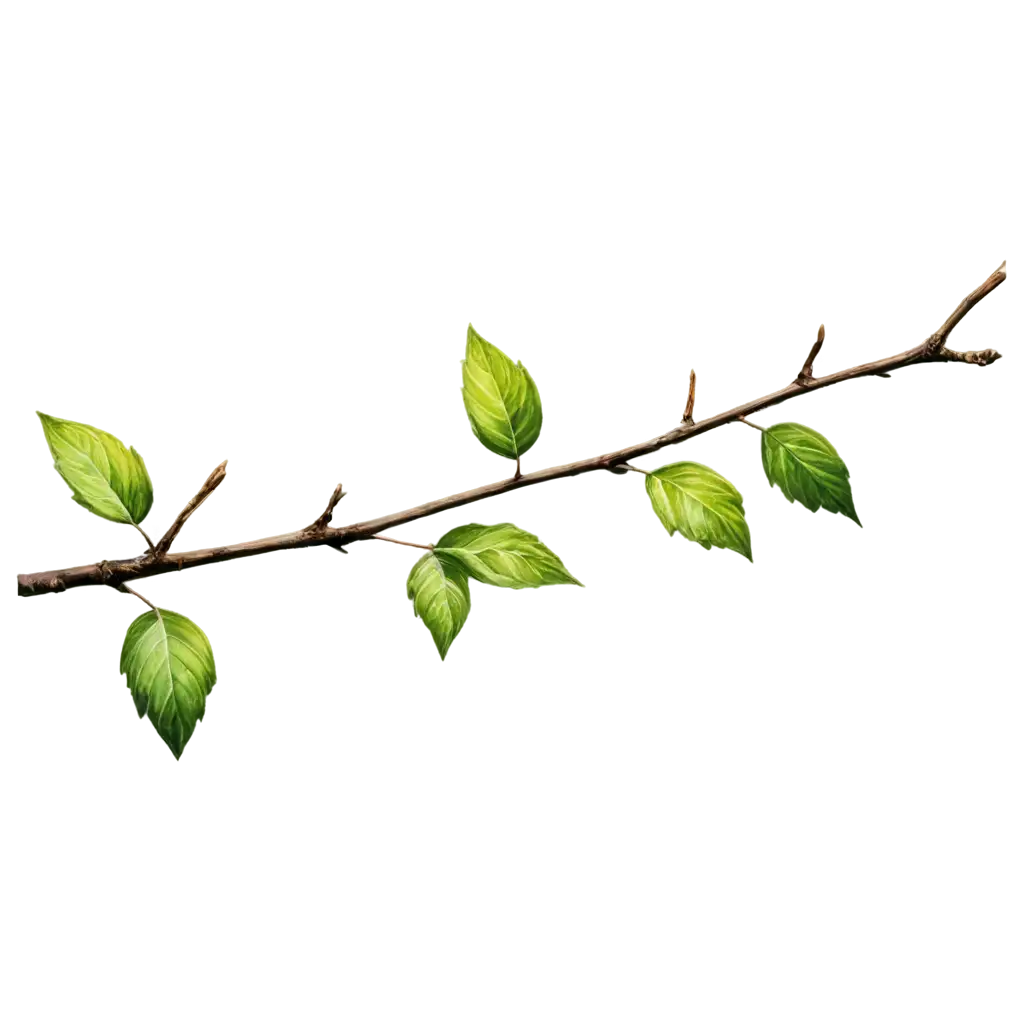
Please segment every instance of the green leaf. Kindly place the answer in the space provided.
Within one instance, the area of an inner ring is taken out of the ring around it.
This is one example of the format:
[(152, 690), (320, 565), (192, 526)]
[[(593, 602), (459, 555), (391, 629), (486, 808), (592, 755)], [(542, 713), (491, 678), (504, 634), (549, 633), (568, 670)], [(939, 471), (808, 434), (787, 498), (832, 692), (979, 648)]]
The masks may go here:
[(713, 546), (734, 550), (752, 561), (749, 529), (745, 519), (741, 495), (729, 481), (706, 466), (690, 462), (681, 462), (657, 469), (646, 477), (646, 489), (656, 513), (670, 535), (676, 531), (708, 550)]
[(413, 602), (414, 614), (421, 618), (429, 630), (443, 661), (453, 641), (467, 620), (470, 608), (470, 596), (467, 576), (461, 565), (445, 555), (430, 551), (414, 565), (407, 582), (407, 595)]
[(153, 487), (142, 457), (132, 448), (128, 449), (113, 435), (88, 425), (48, 416), (39, 412), (39, 416), (57, 470), (71, 488), (74, 500), (96, 515), (115, 522), (137, 525), (144, 520), (152, 505)]
[(480, 337), (470, 324), (468, 329), (466, 355), (463, 365), (463, 398), (473, 431), (482, 444), (491, 451), (510, 459), (516, 460), (534, 444), (540, 433), (542, 422), (542, 408), (537, 387), (522, 363), (513, 363), (503, 352)]
[(814, 513), (821, 507), (833, 513), (841, 513), (861, 525), (854, 507), (849, 480), (849, 471), (835, 449), (825, 437), (810, 428), (794, 423), (781, 423), (762, 432), (761, 454), (764, 470), (771, 485), (777, 485), (790, 502), (798, 501)]
[(470, 524), (456, 528), (444, 535), (434, 548), (434, 554), (447, 556), (456, 560), (472, 578), (484, 583), (516, 589), (556, 584), (583, 585), (569, 573), (559, 558), (533, 535), (510, 524), (489, 525)]
[(197, 721), (203, 718), (206, 698), (217, 680), (210, 642), (200, 628), (188, 619), (171, 611), (160, 609), (143, 613), (129, 626), (121, 653), (120, 672), (127, 675), (127, 682), (140, 718), (146, 714), (176, 758), (180, 757), (194, 730)]

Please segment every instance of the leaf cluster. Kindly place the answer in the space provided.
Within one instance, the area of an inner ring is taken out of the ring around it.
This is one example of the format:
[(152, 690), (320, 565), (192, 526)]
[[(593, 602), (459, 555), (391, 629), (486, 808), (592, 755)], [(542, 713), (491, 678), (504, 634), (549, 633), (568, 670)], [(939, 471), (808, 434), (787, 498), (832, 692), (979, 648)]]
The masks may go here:
[[(539, 537), (510, 523), (491, 525), (469, 523), (447, 531), (412, 567), (405, 586), (415, 614), (426, 625), (442, 661), (468, 620), (471, 606), (470, 583), (516, 590), (563, 584), (582, 585)], [(205, 713), (206, 700), (216, 680), (212, 649), (206, 634), (193, 622), (177, 613), (153, 606), (129, 625), (122, 649), (120, 666), (140, 717), (147, 716), (177, 759)], [(91, 426), (38, 413), (56, 469), (80, 505), (105, 519), (139, 528), (153, 504), (153, 486), (142, 457), (111, 434)], [(544, 420), (538, 387), (525, 367), (484, 339), (470, 325), (462, 369), (462, 396), (472, 432), (488, 450), (516, 463), (517, 478), (521, 459), (538, 441)], [(670, 535), (677, 534), (709, 551), (713, 547), (735, 551), (752, 562), (751, 538), (740, 492), (726, 477), (698, 462), (678, 462), (649, 471), (627, 466), (644, 474), (647, 494), (654, 513)], [(829, 441), (811, 428), (794, 423), (780, 423), (761, 431), (761, 455), (765, 476), (790, 502), (847, 516), (859, 525), (845, 464)]]

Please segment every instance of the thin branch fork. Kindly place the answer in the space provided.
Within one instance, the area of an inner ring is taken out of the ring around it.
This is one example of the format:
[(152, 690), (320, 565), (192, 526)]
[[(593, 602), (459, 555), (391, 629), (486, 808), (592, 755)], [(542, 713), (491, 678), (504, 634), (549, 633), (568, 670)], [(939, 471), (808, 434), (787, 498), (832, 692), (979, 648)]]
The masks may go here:
[[(987, 366), (1001, 357), (997, 351), (957, 352), (946, 347), (950, 333), (970, 309), (1006, 279), (1005, 262), (962, 301), (938, 331), (916, 347), (898, 354), (821, 377), (813, 377), (813, 362), (823, 343), (822, 330), (798, 380), (777, 391), (695, 423), (685, 423), (651, 440), (599, 456), (509, 478), (371, 520), (339, 528), (328, 527), (334, 508), (344, 493), (338, 485), (326, 510), (310, 527), (269, 538), (169, 555), (165, 549), (133, 558), (18, 576), (19, 596), (58, 593), (80, 586), (107, 585), (118, 587), (137, 579), (208, 564), (279, 551), (325, 545), (341, 550), (342, 546), (376, 537), (380, 532), (448, 510), (524, 487), (595, 471), (628, 472), (627, 463), (632, 459), (678, 444), (729, 423), (743, 421), (747, 416), (815, 390), (862, 377), (887, 375), (892, 371), (921, 363), (950, 362)], [(217, 481), (205, 494), (201, 490), (194, 507), (185, 509), (168, 532), (172, 541), (183, 523), (221, 480)]]

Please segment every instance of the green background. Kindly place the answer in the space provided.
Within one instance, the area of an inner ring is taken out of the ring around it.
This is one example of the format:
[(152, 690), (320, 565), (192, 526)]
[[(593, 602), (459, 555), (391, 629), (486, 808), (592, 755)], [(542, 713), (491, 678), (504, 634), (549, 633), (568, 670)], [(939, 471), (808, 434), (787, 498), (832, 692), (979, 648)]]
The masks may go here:
[[(214, 416), (452, 416), (461, 319), (474, 315), (513, 350), (527, 321), (745, 319), (753, 338), (768, 320), (794, 323), (796, 356), (816, 318), (927, 324), (996, 261), (1024, 251), (1020, 132), (1022, 18), (1012, 13), (135, 13), (17, 12), (0, 15), (0, 335), (3, 339), (3, 570), (123, 551), (124, 537), (69, 512), (47, 472), (36, 410), (104, 418), (194, 417), (190, 451), (157, 428), (136, 442), (159, 470), (165, 510), (228, 443), (202, 421)], [(175, 772), (130, 719), (110, 675), (123, 603), (9, 603), (3, 605), (1, 1014), (5, 1020), (1011, 1021), (1020, 1016), (1016, 953), (1020, 784), (1015, 769), (534, 769), (240, 768)], [(945, 694), (936, 715), (986, 714), (1014, 724), (1021, 547), (1014, 513), (1020, 427), (993, 420), (990, 447), (975, 421), (934, 434), (906, 415), (884, 432), (862, 413), (829, 424), (855, 462), (875, 523), (862, 538), (769, 504), (751, 510), (767, 561), (748, 572), (671, 551), (617, 486), (530, 511), (572, 565), (585, 563), (605, 616), (650, 614), (651, 681), (694, 663), (710, 699), (782, 665), (793, 691), (844, 685), (856, 690), (866, 655), (850, 631), (865, 629), (907, 685)], [(200, 610), (224, 648), (224, 724), (231, 690), (280, 694), (282, 665), (308, 684), (349, 663), (368, 686), (437, 672), (397, 598), (402, 560), (377, 551), (349, 561), (349, 580), (379, 579), (380, 605), (361, 586), (344, 596), (305, 566), (307, 588), (281, 592), (296, 567), (266, 569), (266, 578), (155, 592)], [(690, 364), (715, 367), (714, 353), (680, 344), (679, 367), (630, 376), (626, 403), (605, 357), (582, 358), (577, 379), (566, 373), (564, 335), (530, 357), (553, 390), (552, 458), (655, 429), (674, 414), (675, 390)], [(563, 597), (524, 597), (513, 612), (502, 595), (480, 603), (453, 669), (479, 682), (535, 672), (534, 656), (597, 688), (615, 672), (581, 663), (581, 644), (614, 644)], [(391, 429), (399, 449), (348, 442), (293, 471), (317, 502), (343, 460), (420, 455)], [(238, 473), (254, 491), (283, 475), (256, 447)], [(404, 479), (393, 464), (369, 464), (382, 496)], [(707, 456), (743, 475), (742, 440)], [(1012, 375), (998, 371), (999, 413), (1014, 414)], [(326, 645), (315, 617), (337, 609), (340, 641)], [(984, 701), (962, 699), (975, 673), (985, 679)], [(885, 675), (872, 668), (863, 689), (885, 694)], [(444, 428), (432, 457), (451, 461)], [(944, 396), (970, 393), (939, 379)]]

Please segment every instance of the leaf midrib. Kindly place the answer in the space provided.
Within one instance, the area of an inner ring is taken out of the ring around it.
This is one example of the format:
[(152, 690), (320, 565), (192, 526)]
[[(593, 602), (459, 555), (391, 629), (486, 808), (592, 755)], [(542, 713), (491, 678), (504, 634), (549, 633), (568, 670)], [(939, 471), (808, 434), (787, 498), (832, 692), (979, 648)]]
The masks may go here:
[[(675, 481), (665, 477), (657, 476), (655, 477), (662, 485), (670, 484), (680, 490), (682, 493), (691, 497), (707, 511), (714, 515), (723, 522), (727, 522), (726, 517), (704, 501), (695, 493), (687, 490), (681, 485)], [(742, 520), (744, 518), (741, 510), (741, 499), (738, 501), (729, 494), (725, 499), (726, 503), (731, 503)]]
[[(507, 405), (497, 380), (490, 367), (490, 358), (488, 357), (486, 365), (481, 368), (491, 380), (507, 425), (511, 442), (516, 458), (519, 458), (520, 454), (515, 430), (512, 424)], [(512, 375), (518, 372), (517, 367), (510, 362)]]
[[(768, 439), (786, 452), (790, 453), (794, 461), (799, 463), (808, 474), (813, 477), (822, 475), (821, 470), (815, 468), (797, 454), (798, 449), (795, 445), (786, 443), (769, 434)], [(839, 467), (839, 477), (846, 477), (846, 464), (838, 452), (825, 452), (826, 458), (835, 460)], [(806, 444), (801, 445), (813, 453), (814, 449)]]
[[(103, 473), (90, 455), (82, 449), (76, 449), (68, 443), (69, 448), (80, 453), (84, 462), (92, 473), (105, 487), (116, 503), (123, 511), (127, 517), (129, 523), (135, 524), (135, 518), (122, 499), (113, 488), (110, 481)], [(57, 457), (57, 462), (68, 462), (65, 457)], [(65, 474), (61, 473), (62, 477), (67, 480)]]
[[(509, 408), (501, 389), (498, 385), (498, 379), (495, 375), (493, 363), (494, 357), (491, 352), (487, 351), (487, 368), (490, 372), (490, 377), (495, 383), (495, 389), (498, 393), (498, 399), (501, 403), (502, 411), (509, 428), (509, 439), (512, 443), (512, 450), (518, 458), (519, 452), (519, 445), (515, 435), (515, 429), (512, 425), (512, 418), (509, 412)], [(515, 370), (515, 364), (509, 359), (509, 365)]]

